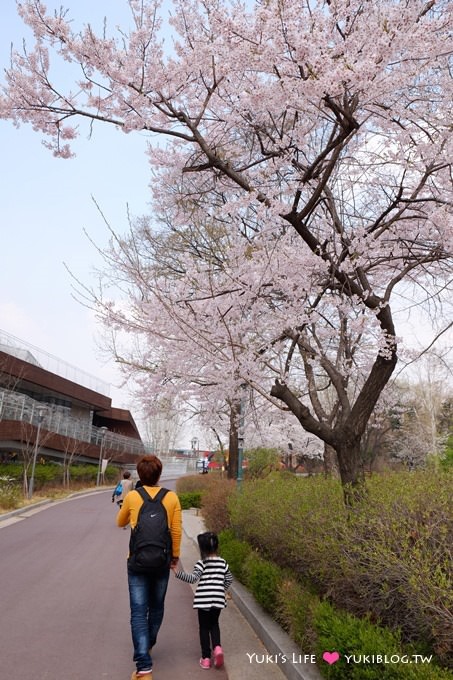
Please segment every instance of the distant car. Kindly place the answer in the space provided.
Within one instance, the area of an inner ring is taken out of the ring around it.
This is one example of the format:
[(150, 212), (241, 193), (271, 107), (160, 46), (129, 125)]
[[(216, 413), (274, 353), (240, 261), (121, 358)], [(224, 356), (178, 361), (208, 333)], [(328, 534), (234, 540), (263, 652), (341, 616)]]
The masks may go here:
[(209, 460), (206, 458), (199, 458), (196, 463), (196, 469), (200, 471), (201, 475), (202, 474), (208, 473), (209, 469)]

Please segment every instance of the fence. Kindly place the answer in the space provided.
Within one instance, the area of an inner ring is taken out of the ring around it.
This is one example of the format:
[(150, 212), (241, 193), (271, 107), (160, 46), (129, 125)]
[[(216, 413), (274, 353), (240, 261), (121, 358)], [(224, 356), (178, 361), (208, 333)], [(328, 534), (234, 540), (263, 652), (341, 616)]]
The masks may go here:
[(39, 348), (16, 337), (0, 329), (0, 348), (12, 355), (18, 358), (40, 367), (55, 374), (106, 396), (110, 395), (110, 384), (72, 365), (67, 362), (52, 355)]
[(141, 441), (94, 426), (90, 421), (91, 413), (87, 413), (87, 418), (78, 418), (71, 416), (66, 407), (39, 402), (25, 395), (5, 390), (0, 390), (0, 420), (9, 420), (33, 424), (37, 426), (42, 418), (42, 426), (46, 431), (58, 434), (83, 442), (94, 444), (100, 446), (103, 440), (104, 451), (108, 458), (109, 449), (119, 452), (139, 455), (144, 453), (144, 447)]

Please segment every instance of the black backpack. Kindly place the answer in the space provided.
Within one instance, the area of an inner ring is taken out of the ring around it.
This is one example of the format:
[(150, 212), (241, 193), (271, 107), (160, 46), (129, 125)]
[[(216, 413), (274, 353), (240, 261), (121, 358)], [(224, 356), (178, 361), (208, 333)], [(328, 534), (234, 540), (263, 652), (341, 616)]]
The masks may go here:
[(172, 554), (172, 543), (166, 510), (161, 501), (169, 490), (162, 487), (153, 499), (144, 488), (135, 489), (143, 499), (143, 503), (139, 511), (137, 523), (131, 533), (129, 548), (128, 568), (133, 572), (144, 573), (158, 572), (169, 568)]

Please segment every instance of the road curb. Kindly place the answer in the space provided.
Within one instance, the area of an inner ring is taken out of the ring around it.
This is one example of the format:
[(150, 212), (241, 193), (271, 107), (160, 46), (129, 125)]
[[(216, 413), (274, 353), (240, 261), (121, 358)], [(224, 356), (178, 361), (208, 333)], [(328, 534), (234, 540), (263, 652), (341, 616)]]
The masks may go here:
[(303, 653), (285, 632), (260, 606), (247, 589), (235, 580), (230, 590), (234, 602), (241, 613), (251, 626), (269, 652), (279, 665), (280, 669), (288, 680), (323, 680), (321, 675), (315, 664), (307, 664), (302, 662)]

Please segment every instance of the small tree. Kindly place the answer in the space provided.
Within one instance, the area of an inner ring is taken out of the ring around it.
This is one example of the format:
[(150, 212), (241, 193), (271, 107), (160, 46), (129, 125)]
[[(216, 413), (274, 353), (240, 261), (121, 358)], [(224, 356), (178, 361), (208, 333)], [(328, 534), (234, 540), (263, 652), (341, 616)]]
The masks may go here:
[(23, 493), (26, 498), (30, 492), (30, 483), (33, 467), (33, 463), (37, 458), (41, 447), (44, 447), (46, 442), (53, 435), (45, 427), (45, 421), (41, 427), (32, 422), (21, 421), (21, 446), (20, 453), (23, 463)]
[(87, 451), (90, 445), (88, 442), (84, 442), (71, 437), (66, 436), (63, 440), (63, 484), (66, 488), (70, 486), (71, 474), (71, 467), (77, 459)]

